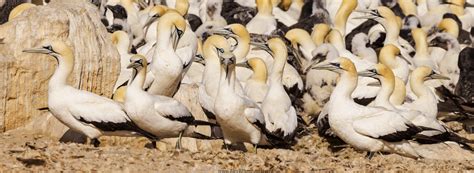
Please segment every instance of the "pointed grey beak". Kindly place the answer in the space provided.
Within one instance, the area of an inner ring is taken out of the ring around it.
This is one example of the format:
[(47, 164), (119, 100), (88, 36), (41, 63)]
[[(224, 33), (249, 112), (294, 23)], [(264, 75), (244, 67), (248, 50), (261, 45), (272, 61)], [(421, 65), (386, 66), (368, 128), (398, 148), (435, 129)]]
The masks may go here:
[(249, 66), (248, 61), (244, 61), (244, 62), (237, 63), (236, 66), (246, 68), (251, 69), (250, 64)]
[(47, 49), (43, 48), (31, 48), (27, 49), (24, 49), (23, 52), (30, 53), (36, 53), (47, 54), (51, 53), (51, 51)]
[(367, 69), (367, 70), (360, 72), (358, 72), (358, 74), (359, 76), (368, 77), (374, 78), (376, 78), (374, 77), (378, 75), (371, 70), (373, 69)]
[(129, 69), (133, 68), (137, 68), (138, 67), (142, 65), (136, 62), (132, 62), (125, 68)]
[(440, 74), (434, 73), (436, 74), (433, 74), (429, 76), (428, 75), (428, 80), (431, 79), (435, 79), (446, 80), (450, 80), (450, 78), (446, 76)]
[(329, 62), (322, 62), (320, 63), (319, 63), (311, 67), (311, 69), (322, 70), (327, 70), (332, 71), (338, 69), (338, 68), (333, 65)]
[(251, 42), (250, 44), (255, 46), (255, 47), (251, 49), (253, 50), (263, 50), (271, 54), (272, 52), (270, 48), (264, 43)]
[(219, 35), (229, 37), (229, 36), (232, 37), (237, 37), (237, 35), (236, 35), (232, 32), (229, 30), (225, 28), (221, 28), (223, 29), (220, 29), (208, 31), (209, 34), (215, 35)]

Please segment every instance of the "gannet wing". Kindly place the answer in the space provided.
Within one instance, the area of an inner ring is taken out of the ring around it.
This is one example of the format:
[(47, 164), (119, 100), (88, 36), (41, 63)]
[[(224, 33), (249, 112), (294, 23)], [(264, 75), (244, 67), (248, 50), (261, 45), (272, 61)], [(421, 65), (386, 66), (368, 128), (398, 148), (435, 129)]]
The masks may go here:
[(401, 116), (395, 112), (387, 111), (383, 110), (373, 114), (362, 117), (355, 119), (352, 125), (355, 131), (363, 135), (372, 137), (373, 138), (381, 139), (390, 142), (395, 142), (403, 140), (413, 139), (413, 136), (423, 130), (421, 128), (414, 125), (406, 119)]
[[(198, 95), (198, 99), (201, 106), (206, 114), (207, 116), (207, 112), (212, 113), (214, 117), (211, 117), (215, 119), (214, 112), (214, 98), (213, 98), (209, 95), (207, 93), (204, 86), (205, 85), (199, 84)], [(208, 116), (208, 118), (212, 118), (210, 117)]]
[(176, 100), (172, 98), (168, 97), (155, 95), (153, 99), (154, 99), (154, 110), (160, 115), (173, 121), (178, 121), (186, 123), (192, 123), (194, 120), (194, 118), (188, 109), (183, 104)]

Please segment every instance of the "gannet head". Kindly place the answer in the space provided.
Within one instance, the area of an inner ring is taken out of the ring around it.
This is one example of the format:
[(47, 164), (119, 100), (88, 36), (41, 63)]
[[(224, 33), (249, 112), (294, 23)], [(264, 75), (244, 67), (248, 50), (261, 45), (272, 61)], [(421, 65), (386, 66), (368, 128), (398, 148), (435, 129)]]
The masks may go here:
[(246, 27), (241, 24), (235, 23), (237, 24), (231, 24), (227, 26), (226, 26), (221, 29), (210, 31), (211, 34), (215, 34), (223, 36), (227, 37), (225, 38), (232, 37), (237, 38), (237, 37), (245, 41), (249, 42), (250, 40), (250, 35)]
[(395, 15), (391, 9), (390, 11), (390, 8), (384, 6), (380, 6), (375, 9), (371, 10), (356, 10), (356, 12), (365, 13), (366, 15), (367, 16), (363, 16), (354, 18), (355, 19), (369, 19), (374, 20), (380, 23), (384, 21), (385, 20), (395, 19)]
[(171, 31), (171, 37), (174, 50), (176, 50), (178, 43), (180, 39), (183, 35), (187, 25), (185, 19), (178, 13), (174, 11), (167, 11), (161, 18), (158, 22), (157, 30), (158, 34), (160, 32), (160, 28), (163, 28), (170, 27)]
[(420, 21), (417, 16), (413, 15), (409, 14), (411, 15), (406, 16), (403, 20), (403, 25), (401, 29), (406, 29), (421, 28), (421, 24)]
[(130, 58), (130, 62), (128, 66), (127, 65), (127, 69), (134, 69), (138, 71), (140, 71), (142, 69), (146, 69), (147, 67), (148, 61), (147, 63), (146, 57), (142, 56), (144, 55), (135, 54)]
[[(292, 0), (281, 0), (281, 1), (278, 5), (278, 7), (285, 11), (287, 11), (290, 7), (292, 3)], [(293, 3), (295, 3), (294, 1)]]
[(157, 5), (155, 6), (154, 6), (149, 10), (146, 22), (145, 21), (144, 27), (148, 27), (150, 25), (156, 20), (162, 16), (168, 11), (168, 7), (161, 5)]
[(412, 72), (411, 77), (412, 80), (418, 80), (425, 81), (435, 79), (449, 80), (451, 78), (442, 75), (437, 72), (433, 70), (429, 67), (425, 66), (421, 66), (417, 68)]
[(265, 83), (267, 79), (267, 69), (264, 61), (260, 58), (254, 57), (255, 58), (250, 58), (248, 59), (246, 64), (251, 68), (254, 73), (255, 74), (251, 77), (254, 79), (261, 82)]
[(438, 29), (441, 31), (443, 31), (448, 33), (457, 38), (459, 36), (460, 26), (462, 26), (462, 24), (458, 17), (456, 15), (449, 13), (447, 13), (443, 15), (443, 18), (441, 22), (437, 25), (437, 29)]
[(369, 68), (366, 70), (358, 73), (359, 76), (370, 77), (379, 80), (379, 81), (384, 79), (392, 81), (396, 80), (395, 79), (395, 77), (393, 71), (385, 65), (380, 63), (379, 63), (370, 68)]
[(407, 58), (400, 54), (400, 50), (399, 48), (392, 44), (387, 44), (380, 50), (379, 57), (379, 62), (383, 64), (391, 67), (396, 64), (394, 64), (396, 59), (396, 55), (400, 57), (409, 64), (411, 64), (411, 63)]
[(32, 48), (23, 50), (23, 52), (31, 53), (35, 53), (46, 54), (54, 57), (56, 60), (65, 62), (66, 64), (73, 65), (74, 61), (73, 50), (65, 43), (61, 41), (52, 41), (54, 42), (44, 44), (44, 45), (38, 48)]
[(215, 59), (216, 58), (223, 56), (223, 55), (229, 57), (231, 53), (231, 48), (228, 42), (223, 36), (217, 35), (213, 35), (208, 38), (205, 41), (203, 45), (203, 56), (206, 61)]
[(347, 58), (343, 57), (340, 57), (330, 61), (324, 61), (312, 67), (312, 69), (323, 70), (327, 70), (335, 72), (341, 74), (345, 72), (350, 72), (348, 73), (357, 75), (357, 72), (355, 66), (352, 61)]
[(226, 79), (230, 82), (231, 73), (235, 70), (236, 63), (236, 59), (233, 53), (229, 51), (225, 51), (224, 49), (220, 48), (216, 48), (217, 53), (218, 53), (221, 65), (221, 68), (225, 71)]
[(277, 55), (283, 55), (287, 56), (287, 52), (288, 52), (286, 45), (281, 38), (273, 38), (269, 40), (268, 39), (267, 43), (251, 43), (256, 47), (253, 49), (262, 50), (263, 50), (269, 53), (274, 58), (281, 57)]
[(127, 33), (123, 31), (114, 31), (111, 36), (112, 44), (113, 44), (119, 49), (123, 49), (127, 52), (130, 45), (130, 41), (129, 37)]
[(429, 46), (432, 47), (439, 47), (445, 50), (448, 50), (450, 46), (450, 45), (453, 41), (457, 41), (457, 39), (451, 35), (447, 33), (437, 33), (430, 39)]
[(293, 43), (300, 44), (304, 42), (305, 40), (311, 38), (311, 37), (308, 32), (302, 29), (298, 28), (296, 28), (289, 30), (285, 35), (285, 37)]
[(24, 11), (31, 8), (36, 6), (35, 4), (29, 3), (23, 3), (19, 5), (14, 8), (10, 13), (8, 17), (8, 21), (10, 21), (18, 16)]
[(189, 7), (189, 1), (187, 0), (176, 0), (175, 8), (178, 13), (182, 15), (180, 16), (184, 16), (188, 13)]
[(311, 37), (316, 46), (319, 46), (324, 43), (324, 40), (330, 31), (331, 30), (329, 26), (330, 25), (328, 25), (324, 23), (318, 23), (320, 24), (315, 24), (312, 30)]

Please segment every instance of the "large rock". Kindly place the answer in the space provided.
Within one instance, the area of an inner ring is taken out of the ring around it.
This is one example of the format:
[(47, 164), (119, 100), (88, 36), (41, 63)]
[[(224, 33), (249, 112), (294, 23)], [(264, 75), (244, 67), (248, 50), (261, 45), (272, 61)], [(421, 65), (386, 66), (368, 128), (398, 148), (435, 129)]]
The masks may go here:
[[(54, 132), (61, 136), (67, 129), (46, 111), (38, 109), (47, 108), (47, 92), (48, 82), (58, 63), (54, 59), (45, 55), (23, 53), (22, 50), (26, 48), (37, 47), (49, 40), (62, 40), (73, 46), (76, 59), (74, 70), (69, 79), (69, 84), (74, 87), (93, 92), (106, 97), (110, 97), (120, 69), (119, 55), (111, 43), (110, 36), (100, 21), (100, 17), (97, 8), (85, 0), (56, 0), (45, 6), (34, 7), (25, 11), (15, 19), (0, 26), (0, 38), (5, 38), (5, 44), (0, 44), (0, 131), (5, 131), (31, 124), (33, 129)], [(43, 126), (34, 126), (39, 124)]]

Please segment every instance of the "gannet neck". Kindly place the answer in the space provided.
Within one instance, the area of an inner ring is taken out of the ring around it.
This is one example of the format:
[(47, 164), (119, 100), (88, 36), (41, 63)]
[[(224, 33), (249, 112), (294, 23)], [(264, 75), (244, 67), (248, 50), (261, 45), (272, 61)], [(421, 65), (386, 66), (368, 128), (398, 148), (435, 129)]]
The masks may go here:
[(406, 16), (411, 15), (415, 15), (416, 17), (417, 13), (417, 7), (415, 3), (411, 0), (398, 0), (398, 3), (400, 7), (401, 8), (404, 15)]
[(320, 45), (324, 44), (325, 37), (327, 36), (330, 30), (330, 29), (329, 25), (322, 23), (318, 24), (315, 24), (313, 28), (313, 30), (311, 34), (311, 37), (313, 41), (316, 46), (320, 46)]
[(349, 16), (354, 10), (357, 6), (358, 2), (355, 0), (343, 0), (335, 16), (334, 23), (334, 28), (340, 32), (342, 34), (340, 35), (345, 35), (345, 32), (347, 20)]
[(445, 18), (438, 24), (438, 28), (441, 30), (443, 30), (447, 33), (451, 34), (453, 37), (457, 38), (459, 35), (459, 28), (456, 21), (450, 18)]
[(271, 0), (256, 0), (257, 9), (258, 13), (257, 15), (272, 16), (273, 16), (273, 6)]
[(171, 50), (175, 50), (173, 48), (172, 39), (173, 25), (171, 21), (166, 21), (161, 19), (161, 20), (158, 21), (157, 30), (157, 48), (167, 49)]
[(271, 39), (269, 42), (269, 46), (272, 51), (272, 55), (274, 59), (274, 61), (271, 74), (270, 75), (270, 80), (274, 82), (281, 82), (281, 80), (284, 68), (286, 64), (288, 52), (287, 51), (286, 45), (284, 43), (281, 39)]
[(246, 28), (242, 25), (238, 24), (232, 24), (236, 26), (233, 26), (231, 27), (233, 31), (237, 36), (236, 38), (238, 43), (238, 44), (234, 50), (233, 52), (237, 60), (237, 62), (241, 62), (244, 60), (248, 53), (250, 48), (250, 35)]
[(345, 50), (345, 45), (342, 36), (340, 32), (336, 30), (331, 30), (331, 31), (328, 36), (328, 40), (330, 44), (332, 44), (337, 51), (342, 52)]
[(428, 58), (428, 47), (427, 36), (425, 32), (422, 29), (418, 28), (413, 28), (412, 31), (413, 38), (415, 42), (415, 46), (416, 54), (424, 55), (422, 56), (414, 56), (417, 57), (424, 57)]
[(143, 91), (143, 87), (145, 82), (146, 77), (147, 65), (148, 64), (144, 63), (144, 67), (143, 67), (137, 71), (136, 69), (133, 69), (132, 75), (136, 76), (131, 80), (128, 88), (130, 89), (134, 89), (138, 90)]
[(410, 77), (410, 85), (411, 89), (416, 96), (420, 99), (424, 97), (428, 97), (431, 96), (431, 91), (428, 87), (424, 85), (424, 79), (426, 75), (426, 71), (430, 71), (432, 70), (428, 67), (423, 66), (419, 67), (413, 71)]
[(68, 76), (72, 73), (74, 66), (74, 56), (71, 50), (67, 50), (69, 51), (67, 52), (62, 53), (62, 55), (53, 55), (56, 59), (58, 62), (58, 66), (55, 71), (49, 82), (49, 86), (50, 90), (48, 91), (53, 91), (50, 89), (54, 88), (63, 87), (67, 85), (67, 80)]
[(357, 74), (354, 70), (354, 72), (348, 71), (344, 71), (340, 76), (339, 80), (331, 95), (330, 99), (342, 104), (344, 102), (340, 102), (337, 100), (342, 100), (346, 101), (353, 102), (352, 98), (351, 96), (356, 87), (358, 82), (357, 79)]
[(112, 35), (112, 43), (114, 44), (118, 51), (120, 55), (128, 54), (129, 53), (128, 50), (130, 45), (130, 41), (128, 35), (123, 31), (115, 31)]
[(406, 86), (402, 79), (395, 77), (395, 86), (391, 96), (389, 100), (392, 105), (402, 105), (405, 99), (406, 95)]
[(178, 11), (178, 12), (181, 16), (185, 16), (188, 12), (189, 8), (189, 4), (188, 0), (176, 0), (175, 7), (176, 11)]
[(379, 91), (375, 100), (375, 104), (390, 105), (392, 104), (389, 101), (395, 87), (395, 78), (393, 73), (389, 68), (384, 65), (378, 63), (377, 67), (377, 71), (383, 76), (379, 78), (380, 84), (381, 82), (381, 87)]
[(384, 41), (384, 44), (395, 43), (393, 42), (398, 42), (399, 34), (400, 34), (401, 22), (399, 21), (400, 19), (396, 16), (392, 16), (394, 17), (390, 17), (386, 18), (386, 22), (383, 22), (382, 25), (383, 25), (385, 30), (386, 30), (386, 37)]

